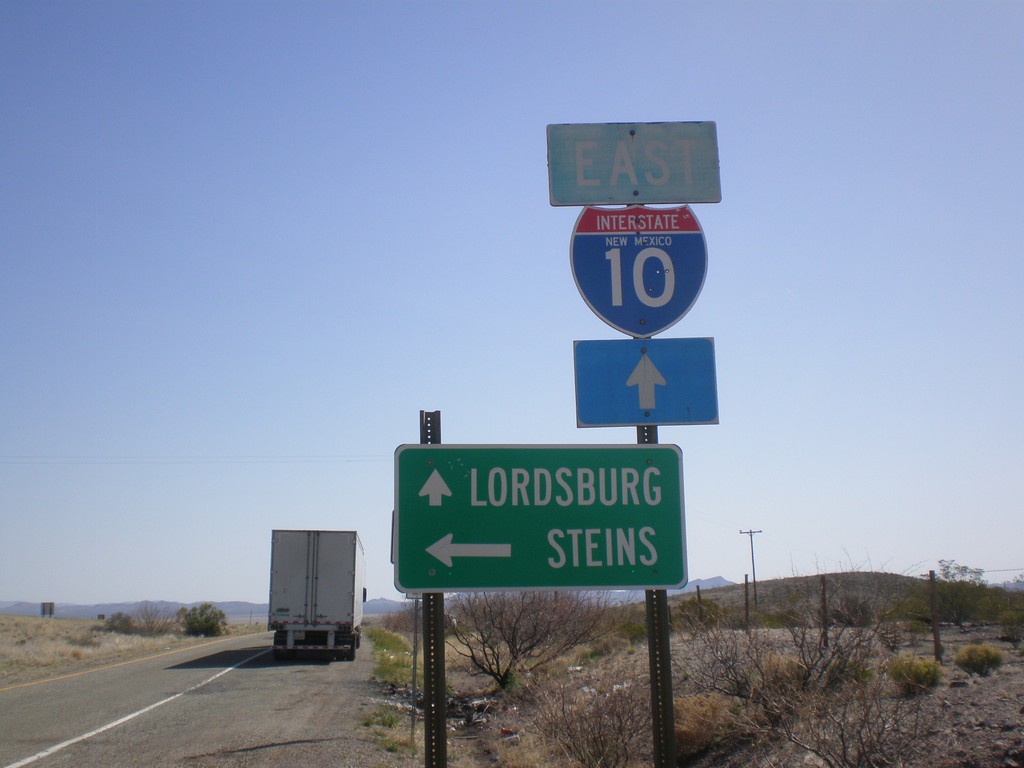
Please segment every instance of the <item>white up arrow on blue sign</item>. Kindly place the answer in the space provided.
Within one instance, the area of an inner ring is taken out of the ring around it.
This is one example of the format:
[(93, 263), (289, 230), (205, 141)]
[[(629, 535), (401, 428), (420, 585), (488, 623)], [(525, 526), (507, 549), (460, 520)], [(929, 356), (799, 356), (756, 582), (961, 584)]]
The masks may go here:
[(582, 427), (650, 425), (718, 424), (717, 389), (713, 338), (694, 338), (690, 339), (640, 339), (574, 342), (577, 413), (577, 426)]

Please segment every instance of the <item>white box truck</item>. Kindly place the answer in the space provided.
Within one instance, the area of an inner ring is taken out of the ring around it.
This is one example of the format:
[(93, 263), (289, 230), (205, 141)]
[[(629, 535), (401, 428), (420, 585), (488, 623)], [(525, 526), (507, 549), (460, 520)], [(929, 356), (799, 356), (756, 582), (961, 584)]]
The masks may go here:
[(301, 656), (353, 661), (360, 643), (360, 628), (365, 598), (363, 548), (356, 531), (273, 530), (272, 537), (270, 588), (268, 629), (273, 631), (273, 657), (279, 660)]

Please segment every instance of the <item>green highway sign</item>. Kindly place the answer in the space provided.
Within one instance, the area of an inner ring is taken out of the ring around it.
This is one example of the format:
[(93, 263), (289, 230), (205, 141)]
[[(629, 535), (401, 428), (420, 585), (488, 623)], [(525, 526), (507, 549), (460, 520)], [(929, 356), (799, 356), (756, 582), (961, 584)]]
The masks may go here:
[(415, 444), (399, 446), (395, 456), (394, 562), (396, 588), (404, 593), (546, 589), (596, 589), (679, 588), (687, 583), (681, 450), (675, 445), (475, 445)]

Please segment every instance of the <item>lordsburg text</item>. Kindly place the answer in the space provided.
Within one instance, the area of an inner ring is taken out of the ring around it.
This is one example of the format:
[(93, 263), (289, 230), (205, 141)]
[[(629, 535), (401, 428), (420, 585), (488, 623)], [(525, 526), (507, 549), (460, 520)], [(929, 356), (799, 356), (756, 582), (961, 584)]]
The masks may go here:
[(529, 506), (547, 506), (553, 503), (561, 507), (602, 505), (607, 506), (658, 506), (661, 502), (660, 469), (650, 466), (640, 470), (632, 467), (578, 468), (561, 467), (552, 471), (545, 468), (510, 468), (494, 467), (488, 472), (485, 489), (480, 486), (477, 469), (470, 468), (471, 505), (476, 507)]

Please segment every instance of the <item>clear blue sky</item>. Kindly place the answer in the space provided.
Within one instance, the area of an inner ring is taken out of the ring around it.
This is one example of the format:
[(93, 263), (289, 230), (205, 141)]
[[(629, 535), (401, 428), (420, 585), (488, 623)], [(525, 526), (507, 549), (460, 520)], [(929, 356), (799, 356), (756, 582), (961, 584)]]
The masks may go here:
[(630, 443), (636, 430), (576, 428), (572, 341), (624, 338), (595, 317), (578, 293), (569, 268), (569, 238), (578, 210), (548, 204), (545, 127), (550, 123), (714, 120), (718, 125), (723, 201), (693, 207), (707, 237), (709, 267), (704, 289), (691, 312), (663, 336), (716, 338), (720, 425), (660, 428), (660, 439), (684, 450), (690, 578), (744, 579), (753, 527), (759, 579), (852, 567), (921, 574), (944, 558), (987, 569), (995, 582), (1024, 569), (1024, 340), (1021, 216), (1024, 173), (1024, 5), (1014, 2), (303, 2), (3, 2), (0, 19), (0, 599), (81, 603), (123, 600), (266, 600), (271, 528), (358, 528), (367, 547), (369, 596), (396, 597), (389, 558), (394, 449), (418, 441), (419, 409), (441, 409), (445, 443)]

